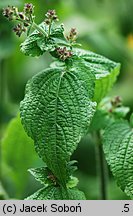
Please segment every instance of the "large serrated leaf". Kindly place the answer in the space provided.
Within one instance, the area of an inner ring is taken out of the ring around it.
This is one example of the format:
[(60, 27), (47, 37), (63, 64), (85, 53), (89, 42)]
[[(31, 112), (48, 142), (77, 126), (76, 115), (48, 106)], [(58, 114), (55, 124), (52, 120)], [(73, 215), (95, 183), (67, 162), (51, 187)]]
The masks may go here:
[(103, 147), (108, 164), (109, 164), (113, 174), (117, 180), (118, 184), (125, 193), (132, 198), (133, 198), (133, 130), (129, 125), (127, 121), (123, 120), (117, 120), (116, 122), (112, 123), (109, 127), (105, 129), (105, 131), (103, 135)]
[(93, 100), (99, 103), (103, 97), (105, 97), (109, 90), (110, 90), (114, 83), (115, 82), (120, 70), (120, 64), (118, 63), (116, 63), (98, 54), (96, 54), (92, 52), (80, 49), (75, 49), (75, 53), (83, 59), (84, 59), (85, 62), (87, 67), (94, 73), (95, 73), (96, 78), (95, 85), (95, 92)]
[(32, 195), (27, 198), (26, 200), (69, 200), (67, 199), (72, 200), (85, 200), (85, 196), (83, 192), (79, 191), (77, 188), (67, 189), (67, 193), (65, 189), (58, 187), (48, 186), (50, 187), (46, 187), (39, 190)]
[(33, 138), (35, 142), (35, 146), (36, 150), (40, 156), (46, 163), (48, 167), (53, 173), (61, 182), (62, 184), (66, 184), (67, 179), (66, 172), (67, 163), (70, 159), (70, 156), (76, 148), (81, 138), (86, 132), (91, 120), (95, 110), (95, 103), (91, 102), (89, 95), (92, 96), (93, 88), (91, 91), (88, 87), (88, 82), (90, 82), (91, 88), (94, 81), (94, 75), (90, 72), (86, 71), (86, 77), (82, 76), (82, 71), (85, 76), (85, 67), (83, 72), (79, 66), (78, 70), (74, 68), (69, 69), (61, 68), (51, 68), (43, 71), (32, 78), (28, 83), (26, 89), (26, 93), (25, 97), (20, 106), (22, 123), (29, 136)]

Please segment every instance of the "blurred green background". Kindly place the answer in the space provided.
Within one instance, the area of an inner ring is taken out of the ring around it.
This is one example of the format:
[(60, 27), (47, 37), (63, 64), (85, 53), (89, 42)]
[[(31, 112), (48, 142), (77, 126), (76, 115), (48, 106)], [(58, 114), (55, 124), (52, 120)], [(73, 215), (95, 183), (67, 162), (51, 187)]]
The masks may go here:
[[(2, 8), (12, 4), (21, 8), (28, 1), (20, 0), (5, 0), (0, 2), (0, 137), (1, 141), (0, 148), (0, 199), (10, 199), (8, 198), (22, 199), (35, 191), (41, 187), (26, 170), (33, 167), (43, 166), (43, 162), (38, 157), (34, 150), (33, 142), (25, 133), (20, 122), (19, 116), (13, 119), (18, 114), (19, 108), (19, 102), (23, 99), (25, 86), (27, 80), (40, 71), (48, 66), (52, 60), (50, 56), (46, 54), (38, 58), (26, 57), (20, 52), (19, 45), (25, 38), (25, 34), (20, 38), (16, 37), (12, 30), (13, 24), (8, 22), (2, 15)], [(118, 80), (109, 95), (120, 95), (123, 99), (124, 105), (129, 106), (132, 113), (133, 109), (133, 18), (132, 14), (133, 8), (133, 0), (80, 0), (30, 0), (35, 6), (36, 22), (39, 23), (43, 20), (45, 12), (49, 9), (56, 9), (60, 22), (65, 24), (67, 33), (71, 27), (76, 27), (79, 33), (78, 42), (83, 44), (83, 48), (88, 49), (105, 56), (117, 62), (120, 62), (122, 66)], [(78, 160), (78, 170), (76, 174), (79, 179), (79, 188), (84, 191), (87, 199), (100, 199), (99, 184), (96, 168), (95, 149), (95, 145), (89, 134), (80, 143), (72, 158)], [(108, 183), (108, 199), (128, 199), (122, 191), (117, 187), (116, 183), (109, 172)]]

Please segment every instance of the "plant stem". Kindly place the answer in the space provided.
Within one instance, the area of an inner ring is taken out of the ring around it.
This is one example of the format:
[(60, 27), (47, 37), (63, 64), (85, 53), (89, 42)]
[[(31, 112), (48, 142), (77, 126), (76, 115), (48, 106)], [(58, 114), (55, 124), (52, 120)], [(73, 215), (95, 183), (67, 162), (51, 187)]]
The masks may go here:
[(95, 134), (96, 138), (96, 155), (97, 171), (99, 179), (100, 187), (100, 199), (103, 200), (107, 200), (107, 175), (108, 177), (107, 168), (107, 163), (106, 163), (103, 151), (100, 137), (100, 133), (98, 132)]
[(40, 32), (40, 33), (46, 37), (48, 37), (48, 34), (38, 25), (34, 22), (32, 23), (32, 27)]
[(51, 31), (52, 19), (49, 25), (48, 36), (49, 38)]
[[(30, 24), (34, 29), (39, 31), (43, 36), (48, 37), (47, 31), (46, 33), (39, 25), (37, 25), (33, 20), (33, 18), (31, 23), (30, 21)], [(16, 20), (19, 21), (23, 23), (26, 21), (19, 19)]]

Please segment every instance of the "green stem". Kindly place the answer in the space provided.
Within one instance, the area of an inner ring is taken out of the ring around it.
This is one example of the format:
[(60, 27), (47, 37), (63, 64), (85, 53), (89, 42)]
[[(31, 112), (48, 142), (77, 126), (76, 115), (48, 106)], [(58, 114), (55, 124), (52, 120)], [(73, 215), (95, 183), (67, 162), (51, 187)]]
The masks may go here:
[(49, 38), (51, 31), (52, 19), (49, 25), (48, 36)]
[[(48, 37), (48, 34), (38, 25), (33, 21), (33, 18), (31, 23), (30, 21), (30, 25), (35, 29), (39, 31), (43, 36)], [(25, 20), (19, 19), (16, 20), (19, 21), (23, 23), (25, 22)]]
[(108, 177), (107, 168), (107, 163), (106, 163), (103, 151), (100, 137), (100, 133), (98, 132), (95, 134), (96, 138), (96, 155), (97, 171), (99, 180), (100, 188), (100, 199), (103, 200), (107, 200), (107, 175)]
[(32, 27), (40, 32), (43, 36), (48, 37), (48, 34), (38, 25), (34, 22), (32, 23)]

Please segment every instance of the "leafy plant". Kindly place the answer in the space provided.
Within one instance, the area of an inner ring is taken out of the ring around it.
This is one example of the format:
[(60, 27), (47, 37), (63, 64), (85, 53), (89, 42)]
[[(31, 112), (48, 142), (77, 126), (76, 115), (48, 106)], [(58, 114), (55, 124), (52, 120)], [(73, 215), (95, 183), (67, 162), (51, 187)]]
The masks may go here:
[(27, 32), (27, 38), (21, 45), (21, 51), (26, 55), (35, 57), (44, 54), (47, 50), (54, 58), (54, 62), (46, 69), (34, 76), (27, 84), (24, 98), (20, 105), (20, 114), (22, 123), (26, 132), (34, 141), (36, 151), (45, 164), (45, 166), (40, 168), (30, 169), (30, 173), (45, 186), (27, 199), (85, 199), (84, 193), (77, 189), (78, 179), (72, 175), (76, 169), (75, 161), (71, 161), (71, 156), (76, 149), (81, 138), (89, 132), (93, 134), (101, 140), (102, 136), (104, 150), (106, 158), (117, 181), (120, 186), (129, 196), (133, 196), (132, 174), (133, 170), (132, 163), (132, 130), (128, 123), (124, 119), (129, 109), (122, 106), (121, 98), (117, 97), (113, 99), (102, 100), (106, 95), (115, 82), (120, 70), (120, 64), (112, 61), (95, 53), (78, 48), (79, 44), (76, 43), (77, 35), (76, 29), (72, 28), (69, 35), (65, 36), (63, 24), (57, 25), (58, 18), (56, 14), (55, 10), (49, 10), (46, 14), (45, 20), (39, 25), (35, 24), (34, 7), (32, 4), (28, 3), (24, 6), (23, 12), (19, 12), (18, 8), (9, 6), (3, 11), (3, 15), (10, 20), (18, 21), (20, 23), (12, 30), (20, 37), (23, 32)]
[[(27, 171), (27, 169), (33, 165), (37, 160), (38, 162), (38, 158), (35, 151), (33, 147), (33, 140), (29, 137), (27, 135), (24, 130), (20, 120), (19, 114), (16, 118), (12, 119), (7, 128), (4, 134), (2, 141), (2, 150), (1, 154), (2, 162), (2, 174), (3, 178), (2, 178), (5, 183), (12, 186), (11, 188), (7, 188), (7, 191), (10, 196), (13, 197), (21, 199), (21, 196), (24, 196), (27, 186), (29, 182), (29, 177)], [(23, 178), (23, 182), (22, 184), (22, 180)]]

